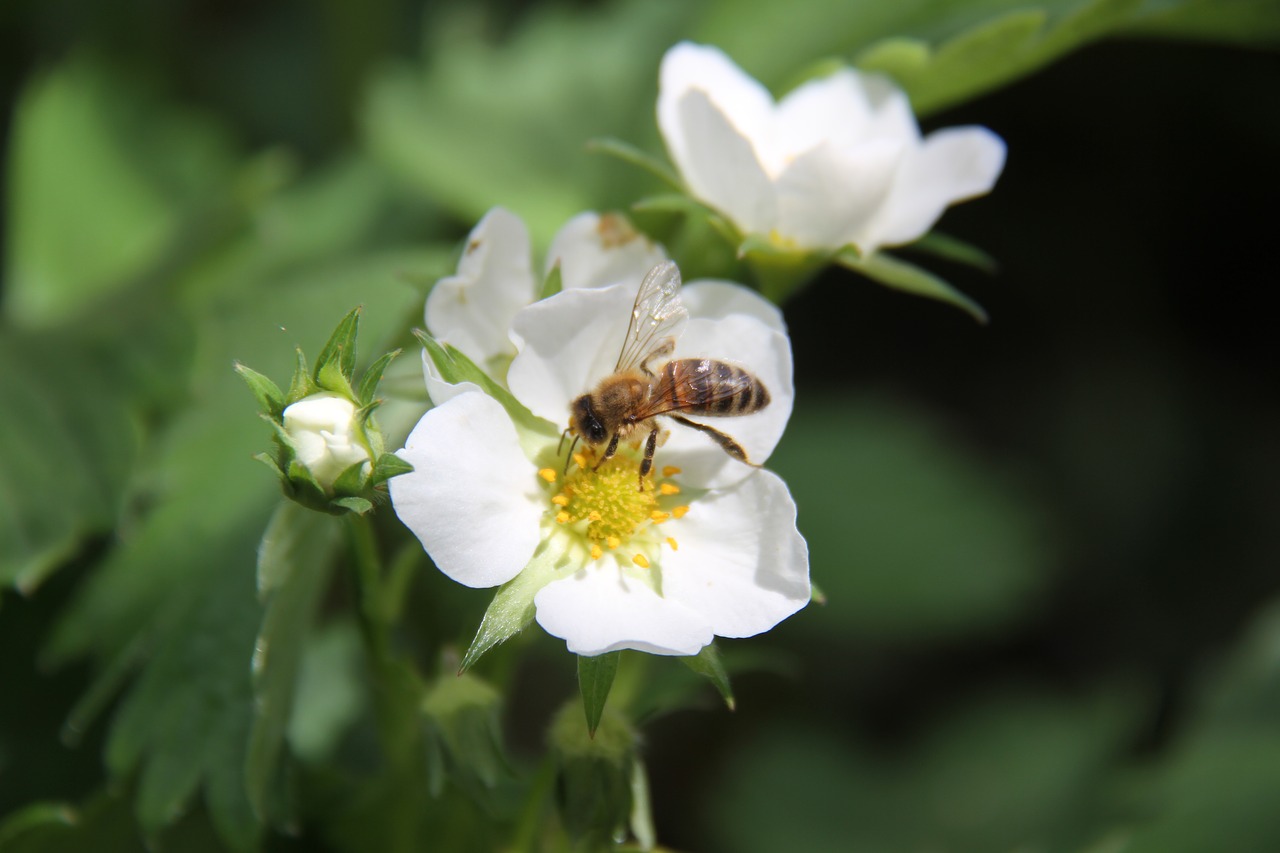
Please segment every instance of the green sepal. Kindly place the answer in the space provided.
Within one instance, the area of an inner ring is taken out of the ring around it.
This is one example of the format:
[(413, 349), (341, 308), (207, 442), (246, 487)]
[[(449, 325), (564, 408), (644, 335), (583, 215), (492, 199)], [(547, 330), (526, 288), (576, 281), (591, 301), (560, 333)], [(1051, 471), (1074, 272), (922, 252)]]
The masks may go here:
[(932, 255), (939, 258), (972, 267), (993, 275), (1000, 267), (995, 258), (981, 249), (969, 243), (941, 232), (932, 231), (904, 248)]
[(816, 584), (811, 582), (811, 601), (816, 604), (824, 606), (829, 602), (824, 591)]
[(559, 432), (552, 424), (535, 416), (508, 391), (492, 379), (463, 353), (450, 345), (438, 342), (423, 330), (415, 329), (413, 333), (423, 345), (443, 380), (452, 384), (469, 382), (479, 386), (481, 390), (501, 404), (516, 425), (526, 430), (549, 437), (557, 436)]
[(355, 399), (355, 393), (347, 376), (342, 373), (340, 366), (336, 361), (331, 361), (317, 369), (315, 380), (321, 391), (327, 391), (351, 399)]
[(579, 687), (589, 734), (594, 737), (617, 672), (621, 652), (616, 651), (590, 657), (578, 655), (577, 670)]
[(281, 467), (278, 461), (268, 453), (263, 452), (254, 455), (252, 458), (263, 463), (271, 469), (280, 480), (282, 484), (287, 484), (288, 480), (286, 473)]
[(284, 407), (284, 395), (279, 388), (271, 379), (239, 362), (234, 362), (234, 369), (247, 383), (263, 411), (277, 419), (281, 418)]
[(648, 172), (674, 188), (683, 191), (685, 187), (679, 177), (661, 161), (630, 144), (612, 137), (598, 137), (588, 141), (586, 147), (587, 151), (609, 155)]
[(296, 402), (320, 390), (311, 375), (307, 359), (302, 349), (298, 346), (295, 350), (295, 370), (291, 380), (290, 387), (286, 399), (288, 405)]
[(530, 624), (535, 616), (534, 597), (539, 590), (556, 577), (561, 555), (551, 552), (543, 542), (531, 560), (519, 574), (500, 588), (485, 613), (480, 626), (460, 665), (459, 673), (466, 672), (488, 651), (518, 633)]
[(333, 491), (336, 495), (347, 496), (354, 495), (364, 491), (369, 478), (364, 469), (369, 460), (361, 460), (349, 466), (340, 473), (333, 483)]
[[(316, 361), (314, 377), (318, 384), (327, 387), (325, 376), (333, 377), (334, 371), (341, 376), (348, 391), (353, 378), (356, 359), (356, 344), (361, 307), (357, 307), (351, 310), (340, 322), (322, 349)], [(337, 388), (329, 388), (336, 393), (340, 393)], [(354, 398), (354, 392), (347, 395)]]
[(558, 258), (544, 281), (538, 297), (538, 301), (557, 294), (563, 290), (563, 279), (561, 267)]
[(748, 235), (737, 244), (736, 251), (739, 258), (746, 261), (751, 267), (762, 295), (776, 304), (781, 304), (815, 276), (830, 260), (831, 254), (825, 251), (803, 250), (782, 247), (758, 235)]
[(363, 406), (368, 406), (373, 403), (377, 388), (388, 365), (402, 352), (399, 348), (383, 355), (366, 370), (361, 379), (357, 393), (357, 400)]
[(284, 428), (282, 422), (273, 418), (264, 412), (258, 416), (271, 426), (275, 439), (277, 443), (287, 455), (281, 459), (281, 465), (282, 469), (284, 465), (284, 458), (292, 458), (296, 451), (296, 449), (292, 439)]
[(731, 711), (736, 710), (736, 701), (732, 691), (729, 676), (722, 660), (717, 646), (713, 643), (704, 647), (697, 655), (680, 657), (681, 661), (692, 671), (709, 679), (725, 701), (727, 708)]
[(371, 478), (372, 485), (379, 485), (396, 476), (412, 472), (414, 468), (412, 464), (393, 453), (385, 453), (379, 456), (374, 466)]
[(880, 251), (864, 258), (859, 258), (845, 250), (836, 254), (836, 262), (879, 283), (901, 291), (941, 301), (963, 309), (981, 323), (986, 323), (988, 319), (985, 310), (976, 302), (939, 277), (921, 268)]
[(374, 509), (374, 504), (366, 498), (354, 496), (346, 496), (337, 498), (329, 502), (330, 507), (349, 511), (358, 515), (363, 515)]
[(675, 213), (685, 215), (693, 215), (714, 214), (713, 210), (691, 196), (681, 193), (666, 193), (643, 198), (633, 203), (630, 208), (634, 211), (644, 213)]
[(329, 501), (329, 496), (314, 477), (310, 469), (296, 459), (290, 459), (287, 469), (289, 484), (292, 489), (291, 497), (307, 506), (316, 509), (323, 509)]

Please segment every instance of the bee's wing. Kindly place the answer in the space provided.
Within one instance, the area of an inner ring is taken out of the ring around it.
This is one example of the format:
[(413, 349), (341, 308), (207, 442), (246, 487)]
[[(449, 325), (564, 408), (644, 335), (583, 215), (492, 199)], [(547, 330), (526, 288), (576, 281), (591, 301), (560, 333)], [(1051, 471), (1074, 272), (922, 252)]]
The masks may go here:
[(643, 410), (635, 413), (637, 420), (659, 415), (675, 413), (703, 414), (707, 415), (724, 414), (719, 408), (720, 403), (745, 393), (758, 382), (753, 376), (724, 362), (707, 359), (701, 361), (697, 369), (675, 370), (663, 369), (652, 385), (648, 401)]
[(614, 372), (640, 368), (656, 354), (663, 351), (670, 351), (687, 317), (687, 312), (680, 298), (681, 277), (677, 265), (669, 260), (652, 268), (643, 279), (634, 302), (628, 328)]

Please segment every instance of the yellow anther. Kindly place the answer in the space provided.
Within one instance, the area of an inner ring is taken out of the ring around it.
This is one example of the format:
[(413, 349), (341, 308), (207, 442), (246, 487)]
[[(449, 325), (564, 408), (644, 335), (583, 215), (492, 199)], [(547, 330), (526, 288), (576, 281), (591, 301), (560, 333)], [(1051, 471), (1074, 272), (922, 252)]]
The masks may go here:
[(621, 545), (621, 539), (615, 536), (610, 536), (606, 538), (606, 542), (607, 546), (611, 549), (615, 549)]
[(672, 537), (667, 537), (665, 541), (669, 544), (673, 551), (678, 550), (678, 544), (676, 540)]
[(598, 511), (592, 510), (587, 517), (589, 521), (594, 522), (602, 520), (602, 515)]
[(591, 560), (598, 560), (602, 556), (603, 552), (598, 543), (592, 543), (590, 550)]
[(670, 513), (655, 510), (651, 513), (650, 517), (653, 522), (658, 523), (664, 522), (670, 517)]
[(579, 468), (583, 468), (587, 467), (587, 458), (581, 453), (574, 453), (572, 457), (574, 462)]
[(677, 519), (681, 518), (689, 512), (689, 506), (678, 506), (672, 509), (672, 515)]
[(633, 558), (633, 562), (642, 568), (649, 568), (650, 564), (647, 558), (642, 554), (636, 553)]
[(664, 466), (662, 470), (662, 475), (665, 477), (670, 477), (682, 473), (682, 469), (677, 466)]
[(543, 468), (538, 471), (538, 475), (543, 479), (549, 483), (554, 483), (557, 477), (557, 472), (551, 468)]
[(562, 510), (556, 514), (555, 518), (558, 524), (563, 524), (567, 522), (572, 518), (568, 512)]
[(568, 505), (570, 501), (568, 497), (562, 494), (558, 494), (551, 498), (551, 502), (557, 506), (564, 507)]
[(680, 493), (680, 488), (674, 484), (668, 483), (663, 483), (659, 485), (659, 490), (662, 495), (674, 495)]

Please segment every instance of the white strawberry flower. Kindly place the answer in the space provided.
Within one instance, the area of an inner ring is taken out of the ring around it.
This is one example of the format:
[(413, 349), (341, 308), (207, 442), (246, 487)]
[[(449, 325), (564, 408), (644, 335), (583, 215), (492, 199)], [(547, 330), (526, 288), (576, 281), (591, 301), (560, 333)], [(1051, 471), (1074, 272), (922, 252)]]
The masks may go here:
[[(795, 525), (796, 509), (785, 483), (773, 473), (732, 459), (703, 433), (672, 424), (667, 442), (656, 451), (654, 472), (640, 489), (641, 450), (624, 442), (617, 455), (597, 467), (589, 451), (569, 460), (557, 441), (568, 420), (570, 403), (612, 372), (626, 331), (639, 279), (597, 288), (574, 287), (522, 309), (513, 319), (511, 337), (519, 350), (509, 371), (510, 405), (465, 382), (423, 416), (398, 454), (416, 469), (388, 483), (398, 517), (415, 533), (443, 573), (470, 587), (499, 586), (535, 609), (537, 622), (577, 654), (591, 656), (626, 648), (667, 655), (694, 655), (715, 637), (745, 637), (764, 632), (805, 605), (810, 597), (807, 548)], [(768, 388), (772, 402), (755, 414), (713, 421), (741, 444), (751, 462), (763, 464), (780, 438), (794, 399), (790, 342), (777, 309), (750, 291), (721, 282), (693, 283), (683, 290), (689, 316), (672, 358), (709, 356), (747, 368)], [(514, 418), (509, 405), (519, 406), (524, 415)]]
[(806, 82), (776, 102), (769, 92), (718, 49), (685, 42), (670, 48), (661, 64), (657, 118), (668, 152), (692, 195), (726, 216), (745, 235), (755, 235), (782, 249), (835, 251), (852, 244), (865, 257), (882, 247), (911, 243), (926, 234), (949, 205), (989, 192), (1003, 168), (1006, 147), (999, 137), (981, 126), (947, 128), (922, 137), (906, 95), (885, 78), (846, 68), (826, 77)]
[(283, 428), (293, 445), (297, 460), (307, 468), (320, 486), (331, 493), (334, 482), (343, 471), (360, 461), (368, 464), (370, 456), (357, 415), (356, 405), (346, 397), (328, 392), (320, 392), (308, 396), (284, 408), (282, 416)]

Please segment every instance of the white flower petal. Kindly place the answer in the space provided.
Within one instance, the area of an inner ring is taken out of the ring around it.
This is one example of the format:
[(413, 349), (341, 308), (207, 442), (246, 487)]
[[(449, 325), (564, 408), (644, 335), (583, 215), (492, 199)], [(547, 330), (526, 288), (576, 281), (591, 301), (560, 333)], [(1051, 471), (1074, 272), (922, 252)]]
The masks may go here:
[(707, 619), (672, 597), (660, 598), (644, 580), (627, 577), (614, 560), (606, 556), (568, 578), (552, 582), (535, 595), (536, 620), (548, 633), (566, 640), (570, 653), (593, 656), (621, 649), (634, 649), (659, 655), (692, 655), (712, 641), (713, 633)]
[(414, 465), (415, 471), (391, 479), (388, 484), (394, 508), (401, 521), (417, 536), (439, 569), (451, 579), (470, 587), (487, 587), (502, 584), (516, 576), (530, 559), (540, 539), (540, 522), (545, 508), (537, 489), (535, 469), (521, 450), (516, 431), (502, 406), (484, 393), (462, 393), (423, 415), (397, 455)]
[(438, 407), (461, 393), (477, 392), (481, 391), (480, 387), (474, 383), (469, 382), (451, 383), (445, 381), (439, 374), (425, 349), (422, 353), (424, 380), (432, 405)]
[(705, 92), (695, 89), (685, 93), (676, 106), (686, 136), (683, 143), (685, 162), (678, 165), (692, 194), (721, 211), (747, 233), (769, 233), (776, 215), (773, 187), (756, 155), (751, 139), (738, 131)]
[(506, 376), (512, 393), (536, 415), (561, 426), (567, 425), (570, 403), (613, 372), (626, 333), (638, 283), (633, 282), (605, 288), (567, 290), (527, 307), (516, 316), (512, 326), (512, 339), (519, 350)]
[(802, 248), (836, 247), (865, 238), (878, 211), (889, 195), (896, 169), (906, 150), (903, 141), (881, 138), (860, 143), (848, 149), (837, 149), (833, 143), (824, 143), (795, 158), (777, 180), (778, 232)]
[[(990, 191), (1003, 168), (1007, 148), (999, 136), (982, 127), (961, 127), (940, 130), (927, 137), (920, 147), (908, 153), (900, 167), (886, 204), (875, 227), (874, 238), (875, 245), (896, 245), (910, 242), (926, 234), (949, 205)], [(862, 247), (865, 253), (874, 247)]]
[(528, 231), (519, 217), (500, 207), (488, 212), (471, 232), (456, 275), (442, 279), (433, 287), (426, 301), (425, 319), (428, 330), (438, 339), (453, 345), (483, 368), (495, 358), (511, 354), (507, 333), (511, 320), (519, 310), (536, 297), (536, 286), (531, 268), (531, 251)]
[[(689, 420), (704, 424), (732, 437), (744, 448), (750, 461), (758, 465), (765, 462), (781, 438), (794, 404), (793, 364), (789, 338), (753, 317), (734, 313), (719, 320), (696, 318), (690, 320), (672, 358), (708, 357), (732, 363), (745, 368), (764, 384), (770, 395), (770, 404), (754, 414), (730, 417), (688, 416)], [(701, 432), (665, 419), (660, 419), (664, 428), (670, 429), (666, 443), (656, 453), (659, 467), (673, 465), (682, 469), (681, 483), (704, 488), (722, 488), (747, 477), (757, 470), (730, 457), (709, 437)]]
[(838, 147), (852, 147), (870, 138), (875, 118), (871, 101), (862, 83), (861, 76), (851, 71), (841, 71), (823, 78), (807, 81), (779, 100), (776, 115), (776, 138), (779, 154), (794, 157), (828, 141)]
[(638, 282), (652, 267), (667, 259), (663, 250), (638, 231), (620, 214), (587, 212), (576, 216), (563, 226), (552, 241), (545, 264), (545, 274), (560, 262), (563, 289), (604, 287), (613, 284)]
[(678, 522), (670, 522), (670, 532), (678, 540), (679, 550), (663, 551), (661, 565), (663, 593), (665, 597), (707, 617), (716, 635), (727, 637), (749, 637), (767, 630), (805, 606), (811, 595), (807, 546), (795, 525), (796, 507), (784, 482), (770, 471), (758, 471), (734, 489), (711, 493), (699, 499), (690, 513)]
[(700, 279), (685, 284), (682, 290), (682, 299), (691, 317), (714, 319), (725, 317), (731, 314), (743, 314), (760, 320), (775, 331), (786, 333), (786, 326), (782, 312), (777, 306), (754, 291), (735, 283), (712, 279)]
[(731, 126), (748, 139), (758, 139), (767, 134), (772, 123), (773, 98), (763, 86), (744, 72), (718, 48), (682, 42), (668, 50), (661, 63), (657, 109), (658, 125), (674, 163), (687, 179), (691, 172), (689, 142), (697, 131), (687, 126), (679, 103), (689, 91), (696, 89), (705, 92)]

